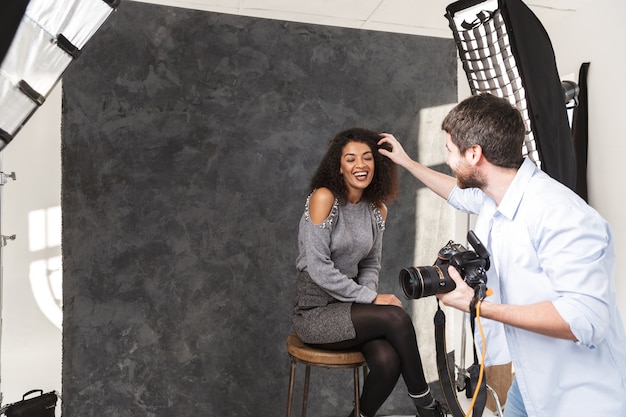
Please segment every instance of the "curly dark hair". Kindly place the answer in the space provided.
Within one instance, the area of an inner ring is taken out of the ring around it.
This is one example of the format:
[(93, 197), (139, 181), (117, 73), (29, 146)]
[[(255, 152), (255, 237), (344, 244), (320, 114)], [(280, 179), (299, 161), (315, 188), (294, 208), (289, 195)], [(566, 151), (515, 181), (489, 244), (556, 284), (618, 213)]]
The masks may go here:
[(372, 151), (375, 165), (374, 176), (370, 185), (364, 190), (363, 197), (368, 201), (378, 206), (391, 201), (395, 198), (398, 190), (398, 176), (395, 163), (378, 152), (379, 146), (380, 134), (364, 128), (351, 128), (337, 134), (330, 142), (326, 152), (310, 184), (310, 192), (321, 187), (326, 187), (344, 204), (347, 198), (347, 189), (343, 178), (340, 174), (341, 158), (344, 146), (350, 142), (360, 142), (368, 145)]

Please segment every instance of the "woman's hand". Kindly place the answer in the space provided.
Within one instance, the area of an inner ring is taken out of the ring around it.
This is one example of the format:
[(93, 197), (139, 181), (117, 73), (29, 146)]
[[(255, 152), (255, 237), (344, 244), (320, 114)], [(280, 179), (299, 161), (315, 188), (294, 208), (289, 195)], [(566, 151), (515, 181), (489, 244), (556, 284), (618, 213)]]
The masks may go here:
[(403, 307), (401, 301), (393, 294), (378, 294), (373, 302), (373, 304), (382, 305), (394, 305), (402, 308)]

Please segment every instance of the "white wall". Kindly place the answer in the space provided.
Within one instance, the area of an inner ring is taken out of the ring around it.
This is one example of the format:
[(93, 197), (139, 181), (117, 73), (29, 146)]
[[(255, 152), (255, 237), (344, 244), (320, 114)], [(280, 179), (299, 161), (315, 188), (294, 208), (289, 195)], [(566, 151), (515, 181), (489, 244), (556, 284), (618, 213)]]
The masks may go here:
[(61, 358), (60, 255), (60, 196), (61, 182), (60, 141), (61, 89), (59, 84), (51, 93), (47, 100), (0, 155), (2, 159), (2, 171), (8, 174), (16, 172), (16, 181), (11, 180), (2, 187), (1, 228), (3, 236), (16, 234), (16, 239), (8, 242), (2, 251), (3, 284), (2, 289), (2, 344), (0, 354), (0, 388), (3, 395), (3, 405), (21, 400), (24, 393), (34, 389), (61, 391)]
[(621, 0), (600, 0), (580, 4), (580, 9), (567, 18), (549, 9), (536, 10), (537, 15), (543, 23), (552, 41), (560, 73), (578, 75), (578, 69), (583, 62), (590, 62), (588, 78), (589, 100), (589, 149), (588, 172), (589, 203), (601, 213), (612, 226), (616, 244), (617, 261), (615, 278), (622, 317), (626, 319), (626, 259), (618, 255), (626, 253), (626, 218), (623, 214), (622, 202), (626, 187), (621, 176), (623, 157), (626, 153), (626, 134), (622, 124), (626, 109), (626, 101), (621, 95), (620, 85), (626, 65), (626, 56), (623, 42), (626, 42), (626, 27), (622, 20), (626, 13), (626, 3)]
[[(61, 331), (49, 320), (35, 303), (29, 279), (29, 270), (32, 262), (39, 259), (52, 259), (60, 254), (60, 248), (52, 245), (33, 254), (28, 247), (28, 212), (60, 205), (60, 89), (58, 86), (13, 142), (2, 151), (2, 171), (7, 172), (16, 171), (18, 179), (2, 187), (2, 235), (17, 234), (17, 239), (3, 249), (3, 322), (0, 378), (0, 389), (4, 395), (3, 404), (18, 401), (24, 392), (36, 388), (61, 391)], [(626, 40), (626, 26), (620, 21), (626, 14), (626, 3), (621, 0), (605, 0), (585, 1), (572, 1), (579, 9), (571, 12), (530, 5), (544, 25), (553, 43), (560, 74), (577, 76), (580, 65), (587, 61), (591, 63), (588, 81), (590, 106), (589, 159), (589, 185), (590, 203), (611, 223), (616, 239), (616, 252), (621, 255), (626, 249), (626, 218), (622, 214), (621, 203), (626, 187), (622, 181), (620, 163), (626, 151), (626, 141), (621, 123), (626, 111), (626, 102), (621, 96), (621, 76), (626, 66), (626, 59), (622, 42)], [(626, 260), (618, 257), (615, 279), (622, 316), (626, 318)], [(464, 74), (460, 72), (460, 97), (466, 96), (468, 91)]]

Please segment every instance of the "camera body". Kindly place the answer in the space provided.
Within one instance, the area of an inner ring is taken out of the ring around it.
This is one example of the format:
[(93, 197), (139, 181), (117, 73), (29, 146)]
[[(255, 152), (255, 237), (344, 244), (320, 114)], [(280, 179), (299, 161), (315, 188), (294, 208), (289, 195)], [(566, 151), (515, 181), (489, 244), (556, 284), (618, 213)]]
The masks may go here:
[(409, 267), (401, 270), (399, 278), (401, 287), (406, 297), (410, 299), (416, 299), (428, 296), (452, 291), (456, 286), (448, 272), (448, 266), (454, 266), (467, 284), (473, 288), (487, 285), (487, 276), (486, 272), (490, 266), (489, 253), (471, 229), (467, 234), (468, 241), (476, 251), (468, 250), (462, 245), (451, 240), (439, 250), (437, 258), (433, 266)]

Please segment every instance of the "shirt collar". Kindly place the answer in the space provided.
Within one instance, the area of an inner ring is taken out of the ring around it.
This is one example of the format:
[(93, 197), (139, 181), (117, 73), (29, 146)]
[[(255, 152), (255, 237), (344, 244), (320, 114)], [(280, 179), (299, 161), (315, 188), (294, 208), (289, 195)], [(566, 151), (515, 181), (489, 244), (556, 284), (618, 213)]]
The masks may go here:
[(518, 170), (516, 175), (507, 190), (501, 202), (498, 207), (498, 211), (507, 218), (513, 219), (522, 200), (527, 185), (530, 180), (538, 169), (534, 163), (529, 158), (524, 158), (524, 161)]

